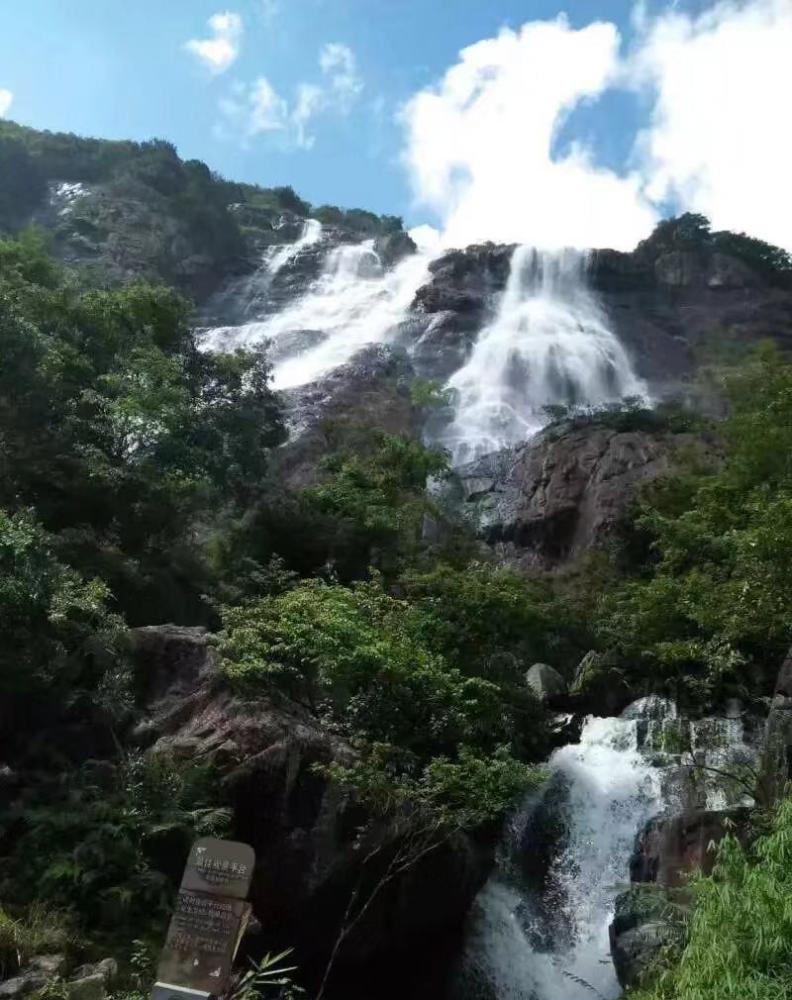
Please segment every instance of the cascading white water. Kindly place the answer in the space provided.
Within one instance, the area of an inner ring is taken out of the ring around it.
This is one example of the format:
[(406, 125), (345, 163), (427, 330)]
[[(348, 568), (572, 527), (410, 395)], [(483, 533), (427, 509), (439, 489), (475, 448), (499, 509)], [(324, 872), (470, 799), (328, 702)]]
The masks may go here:
[(265, 257), (265, 272), (270, 281), (284, 266), (298, 256), (303, 249), (316, 243), (321, 239), (323, 227), (320, 221), (312, 219), (306, 219), (301, 234), (295, 242), (281, 246), (269, 248)]
[[(723, 809), (750, 802), (743, 787), (726, 777), (758, 760), (758, 746), (747, 734), (738, 707), (724, 716), (693, 720), (682, 719), (673, 703), (656, 695), (634, 701), (618, 718), (588, 717), (579, 742), (555, 750), (547, 765), (548, 779), (540, 796), (530, 796), (512, 819), (501, 844), (496, 871), (478, 897), (473, 912), (457, 994), (461, 1000), (589, 1000), (597, 994), (609, 1000), (622, 994), (610, 957), (609, 927), (617, 894), (629, 883), (629, 862), (638, 834), (648, 820), (663, 812), (677, 813), (687, 807)], [(695, 761), (695, 775), (688, 767)]]
[(452, 376), (447, 385), (455, 399), (455, 417), (442, 435), (456, 465), (531, 437), (548, 420), (542, 408), (551, 404), (596, 405), (646, 393), (646, 385), (634, 374), (629, 360), (585, 280), (587, 255), (573, 249), (551, 252), (519, 245), (513, 253), (508, 281), (492, 322), (482, 329), (467, 363)]
[[(387, 342), (396, 332), (418, 288), (425, 279), (430, 256), (421, 254), (409, 256), (387, 271), (374, 249), (374, 240), (368, 240), (359, 244), (343, 245), (329, 251), (321, 275), (303, 294), (280, 311), (259, 321), (232, 328), (225, 327), (207, 331), (203, 342), (206, 349), (230, 349), (270, 342), (277, 357), (280, 347), (288, 343), (289, 348), (274, 366), (273, 383), (275, 388), (284, 389), (308, 383), (348, 360), (366, 344)], [(295, 336), (301, 339), (293, 350)]]
[(590, 1000), (592, 986), (602, 997), (615, 998), (621, 993), (610, 959), (608, 931), (616, 895), (628, 880), (628, 862), (638, 830), (662, 807), (660, 771), (644, 757), (639, 748), (640, 718), (588, 718), (579, 742), (555, 751), (548, 764), (548, 787), (558, 791), (558, 800), (551, 806), (564, 831), (544, 882), (547, 899), (534, 898), (520, 886), (520, 852), (531, 851), (529, 822), (542, 802), (530, 797), (509, 827), (498, 870), (478, 897), (470, 935), (462, 991), (464, 997), (486, 996), (498, 1000)]

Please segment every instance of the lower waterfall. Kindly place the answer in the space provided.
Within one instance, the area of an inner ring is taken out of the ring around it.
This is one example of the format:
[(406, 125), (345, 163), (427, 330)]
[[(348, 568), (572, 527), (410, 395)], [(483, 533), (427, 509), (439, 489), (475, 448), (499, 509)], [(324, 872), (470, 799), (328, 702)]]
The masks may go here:
[[(609, 933), (616, 897), (629, 883), (629, 861), (639, 832), (648, 820), (668, 809), (673, 813), (684, 803), (712, 809), (746, 803), (738, 787), (712, 789), (708, 764), (726, 772), (756, 760), (756, 747), (749, 744), (740, 715), (689, 721), (681, 720), (672, 702), (654, 696), (636, 701), (617, 718), (587, 717), (579, 741), (556, 750), (546, 764), (548, 776), (541, 793), (530, 795), (509, 822), (499, 849), (496, 870), (475, 901), (454, 996), (460, 1000), (589, 1000), (597, 996), (610, 1000), (622, 994), (610, 957)], [(662, 748), (685, 743), (701, 768), (694, 783), (679, 757)]]
[(646, 396), (646, 385), (635, 375), (625, 350), (608, 325), (607, 318), (586, 283), (587, 254), (570, 249), (555, 252), (541, 251), (529, 246), (517, 246), (512, 256), (509, 278), (492, 321), (481, 330), (467, 362), (446, 383), (454, 400), (454, 418), (442, 434), (442, 442), (450, 449), (456, 465), (527, 439), (547, 423), (546, 405), (596, 405), (619, 400), (627, 396)]
[[(583, 726), (580, 742), (556, 750), (548, 763), (548, 779), (541, 797), (531, 796), (511, 821), (501, 848), (498, 868), (476, 901), (460, 990), (461, 997), (490, 1000), (591, 1000), (592, 988), (609, 1000), (621, 993), (610, 958), (608, 933), (615, 897), (628, 879), (628, 863), (638, 829), (662, 808), (660, 770), (645, 759), (639, 747), (640, 717), (604, 718), (590, 717)], [(530, 841), (542, 839), (544, 851), (552, 832), (557, 835), (542, 873)]]

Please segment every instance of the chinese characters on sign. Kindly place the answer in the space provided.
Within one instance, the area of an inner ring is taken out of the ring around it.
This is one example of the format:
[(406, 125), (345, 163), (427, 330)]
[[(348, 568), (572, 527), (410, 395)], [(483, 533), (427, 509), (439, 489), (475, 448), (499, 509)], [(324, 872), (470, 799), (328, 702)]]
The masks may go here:
[(209, 994), (219, 995), (227, 984), (236, 952), (250, 914), (250, 905), (244, 901), (249, 891), (255, 860), (253, 849), (242, 843), (202, 837), (192, 847), (157, 972), (158, 986), (184, 987)]

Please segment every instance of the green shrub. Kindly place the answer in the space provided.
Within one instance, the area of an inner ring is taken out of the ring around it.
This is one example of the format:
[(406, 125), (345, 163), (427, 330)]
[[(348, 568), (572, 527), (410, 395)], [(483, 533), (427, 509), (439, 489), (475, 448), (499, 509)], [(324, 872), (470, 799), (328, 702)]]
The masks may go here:
[(788, 798), (779, 805), (769, 833), (748, 850), (742, 847), (736, 836), (729, 834), (719, 843), (717, 863), (711, 876), (698, 878), (693, 882), (694, 910), (690, 920), (688, 941), (682, 952), (668, 955), (669, 965), (647, 989), (629, 992), (633, 1000), (778, 1000), (792, 996), (792, 802)]
[(75, 945), (76, 937), (74, 923), (69, 913), (52, 909), (49, 905), (34, 903), (22, 911), (21, 915), (13, 918), (0, 907), (0, 979), (9, 978), (17, 972), (33, 957), (40, 954), (66, 953)]
[(721, 430), (727, 446), (723, 464), (694, 467), (649, 490), (635, 518), (634, 526), (643, 536), (642, 545), (634, 545), (641, 561), (631, 567), (633, 577), (606, 594), (595, 619), (602, 645), (618, 652), (627, 671), (703, 704), (728, 694), (762, 693), (792, 637), (792, 600), (787, 571), (792, 549), (792, 370), (774, 349), (764, 348), (724, 379), (731, 410)]
[[(449, 801), (472, 783), (476, 774), (486, 783), (488, 773), (492, 792), (504, 810), (508, 805), (495, 790), (511, 787), (507, 777), (526, 773), (518, 761), (528, 747), (540, 756), (546, 748), (543, 742), (544, 722), (541, 708), (528, 690), (497, 674), (487, 677), (487, 663), (479, 663), (480, 673), (469, 663), (465, 673), (427, 641), (427, 611), (386, 593), (379, 580), (347, 587), (309, 580), (285, 593), (225, 610), (221, 645), (227, 678), (247, 692), (285, 693), (318, 715), (326, 715), (360, 749), (363, 765), (359, 775), (372, 798), (398, 794), (398, 790), (434, 787), (443, 779)], [(486, 771), (486, 761), (492, 757), (492, 770)]]

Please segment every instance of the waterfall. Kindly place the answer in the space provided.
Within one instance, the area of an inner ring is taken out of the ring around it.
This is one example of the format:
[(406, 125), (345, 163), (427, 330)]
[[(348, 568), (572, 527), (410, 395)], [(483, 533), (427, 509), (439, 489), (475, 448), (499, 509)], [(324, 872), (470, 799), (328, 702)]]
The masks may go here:
[[(661, 808), (661, 784), (659, 770), (645, 759), (639, 748), (640, 718), (588, 718), (578, 743), (556, 750), (548, 763), (549, 777), (541, 798), (530, 797), (509, 825), (497, 871), (478, 898), (467, 951), (464, 996), (514, 1000), (591, 1000), (591, 987), (608, 999), (621, 993), (610, 959), (608, 929), (618, 888), (628, 881), (628, 863), (638, 829)], [(549, 850), (545, 872), (525, 872), (525, 859), (536, 850)]]
[(492, 321), (481, 330), (468, 361), (446, 383), (454, 398), (454, 418), (441, 437), (458, 464), (529, 438), (548, 420), (542, 408), (551, 404), (596, 405), (646, 393), (645, 384), (634, 374), (629, 360), (585, 280), (587, 254), (569, 249), (552, 252), (519, 245), (513, 253), (508, 281)]
[(286, 389), (312, 381), (351, 358), (359, 349), (370, 343), (388, 342), (396, 333), (409, 308), (417, 289), (426, 280), (429, 255), (410, 255), (391, 269), (385, 269), (375, 249), (373, 239), (361, 243), (337, 246), (327, 254), (321, 274), (303, 293), (277, 313), (238, 327), (213, 329), (205, 333), (204, 348), (211, 349), (257, 345), (269, 341), (271, 355), (275, 361), (273, 383), (276, 389)]
[(746, 735), (741, 713), (692, 721), (681, 719), (673, 703), (655, 695), (635, 701), (617, 718), (588, 717), (578, 742), (555, 750), (547, 764), (548, 777), (540, 794), (530, 795), (508, 824), (498, 854), (496, 869), (474, 904), (456, 995), (461, 1000), (588, 1000), (597, 995), (612, 1000), (622, 994), (610, 959), (609, 930), (617, 894), (629, 883), (629, 862), (637, 835), (648, 820), (665, 811), (676, 812), (682, 807), (724, 808), (745, 802), (743, 789), (722, 782), (716, 790), (704, 769), (691, 784), (689, 770), (678, 765), (692, 756), (698, 764), (728, 771), (758, 760), (758, 744)]
[(270, 281), (285, 265), (296, 258), (303, 249), (318, 242), (322, 235), (322, 224), (318, 220), (306, 219), (301, 234), (295, 242), (281, 246), (268, 248), (264, 260), (264, 272)]

